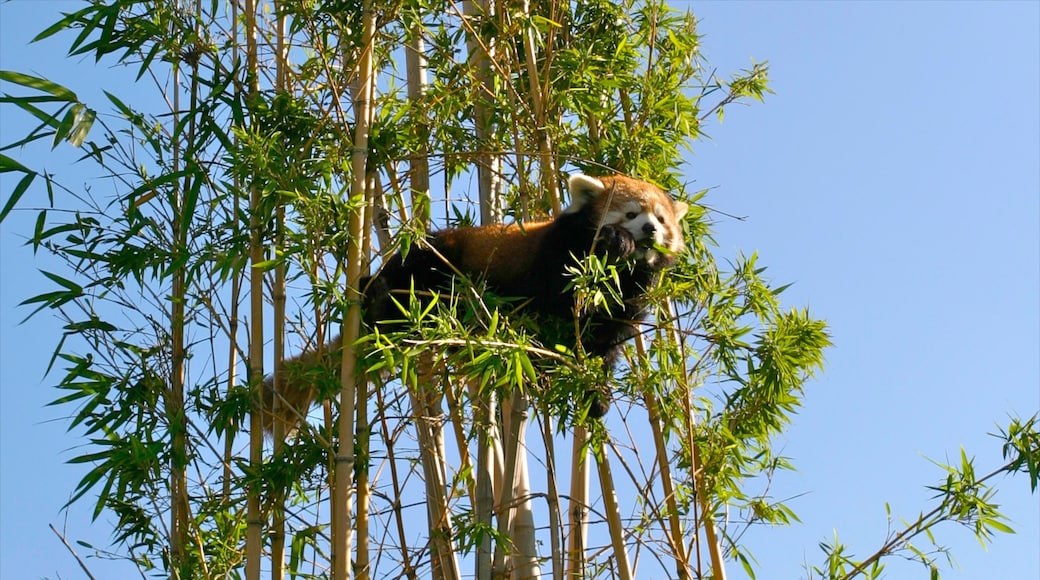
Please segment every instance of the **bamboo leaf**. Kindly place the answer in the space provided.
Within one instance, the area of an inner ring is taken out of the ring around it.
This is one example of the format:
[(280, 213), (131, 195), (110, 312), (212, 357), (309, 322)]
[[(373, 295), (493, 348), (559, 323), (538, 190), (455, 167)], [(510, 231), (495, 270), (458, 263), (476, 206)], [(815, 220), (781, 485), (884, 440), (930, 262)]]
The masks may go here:
[[(16, 186), (0, 211), (0, 223), (2, 223), (6, 217), (13, 209), (35, 179), (37, 174), (26, 169), (26, 173)], [(4, 156), (0, 154), (0, 163), (4, 159), (8, 159)], [(0, 173), (6, 171), (5, 169), (0, 169)]]
[(89, 6), (76, 12), (70, 13), (65, 13), (63, 18), (48, 27), (34, 37), (31, 41), (33, 43), (43, 40), (66, 29), (72, 28), (73, 23), (79, 22), (88, 12), (96, 10), (96, 6)]
[(70, 90), (58, 84), (46, 79), (12, 71), (0, 70), (0, 80), (34, 89), (52, 95), (60, 100), (70, 102), (79, 102), (76, 94)]

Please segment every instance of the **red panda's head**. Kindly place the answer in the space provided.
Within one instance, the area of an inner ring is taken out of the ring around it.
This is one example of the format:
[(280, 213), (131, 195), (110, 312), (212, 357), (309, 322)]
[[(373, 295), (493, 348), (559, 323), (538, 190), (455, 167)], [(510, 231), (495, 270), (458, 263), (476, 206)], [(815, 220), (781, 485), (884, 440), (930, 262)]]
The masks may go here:
[(628, 231), (640, 246), (640, 257), (650, 266), (661, 265), (669, 260), (655, 246), (663, 249), (673, 255), (682, 251), (684, 243), (680, 221), (689, 208), (686, 203), (672, 200), (666, 193), (656, 186), (646, 182), (623, 176), (612, 176), (596, 178), (581, 174), (571, 175), (568, 184), (573, 203), (563, 212), (568, 215), (591, 207), (593, 217), (598, 221), (600, 226), (609, 225), (620, 227)]

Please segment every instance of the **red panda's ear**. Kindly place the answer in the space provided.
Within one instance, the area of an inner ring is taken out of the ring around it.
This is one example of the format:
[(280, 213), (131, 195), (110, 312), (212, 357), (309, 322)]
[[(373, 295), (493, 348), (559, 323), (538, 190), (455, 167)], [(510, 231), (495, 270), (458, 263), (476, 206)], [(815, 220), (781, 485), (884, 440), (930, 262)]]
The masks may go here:
[(681, 220), (686, 214), (688, 211), (689, 207), (687, 203), (680, 201), (673, 201), (673, 210), (675, 217), (677, 221)]
[(571, 205), (566, 208), (563, 212), (565, 214), (575, 213), (579, 211), (590, 201), (594, 199), (602, 192), (607, 189), (601, 180), (579, 173), (570, 176), (568, 183), (571, 199)]

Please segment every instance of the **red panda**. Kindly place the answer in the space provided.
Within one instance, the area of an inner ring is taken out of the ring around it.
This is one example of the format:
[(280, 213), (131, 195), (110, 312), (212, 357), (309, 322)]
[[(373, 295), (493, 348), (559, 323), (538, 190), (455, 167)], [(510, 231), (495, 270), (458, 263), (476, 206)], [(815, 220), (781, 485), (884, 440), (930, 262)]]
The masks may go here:
[[(398, 303), (407, 303), (408, 292), (450, 292), (456, 272), (484, 283), (499, 296), (524, 299), (523, 311), (538, 320), (564, 321), (574, 328), (575, 300), (570, 269), (592, 252), (628, 266), (618, 269), (622, 303), (578, 313), (580, 337), (572, 337), (565, 346), (572, 349), (579, 339), (586, 354), (602, 358), (608, 372), (614, 367), (622, 344), (636, 334), (635, 324), (646, 315), (646, 291), (655, 284), (663, 269), (671, 265), (684, 246), (681, 221), (688, 209), (686, 202), (674, 201), (657, 186), (624, 176), (592, 177), (576, 173), (568, 181), (572, 203), (556, 219), (530, 223), (447, 229), (430, 234), (424, 244), (414, 244), (407, 253), (391, 255), (377, 274), (364, 285), (363, 317), (368, 326), (392, 329), (402, 317)], [(286, 362), (286, 404), (297, 412), (306, 412), (316, 392), (316, 353), (308, 352)], [(609, 403), (593, 396), (588, 415), (595, 418), (606, 414)], [(340, 347), (337, 341), (326, 350), (333, 352)], [(541, 339), (559, 340), (557, 335)]]

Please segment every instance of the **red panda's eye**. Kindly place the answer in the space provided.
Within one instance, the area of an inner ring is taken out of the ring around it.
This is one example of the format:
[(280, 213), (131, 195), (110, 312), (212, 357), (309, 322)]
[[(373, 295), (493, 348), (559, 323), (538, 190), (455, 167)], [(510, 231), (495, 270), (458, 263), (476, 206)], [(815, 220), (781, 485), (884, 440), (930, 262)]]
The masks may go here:
[(637, 212), (631, 211), (627, 213), (626, 214), (626, 218), (630, 220), (634, 219), (639, 215)]

